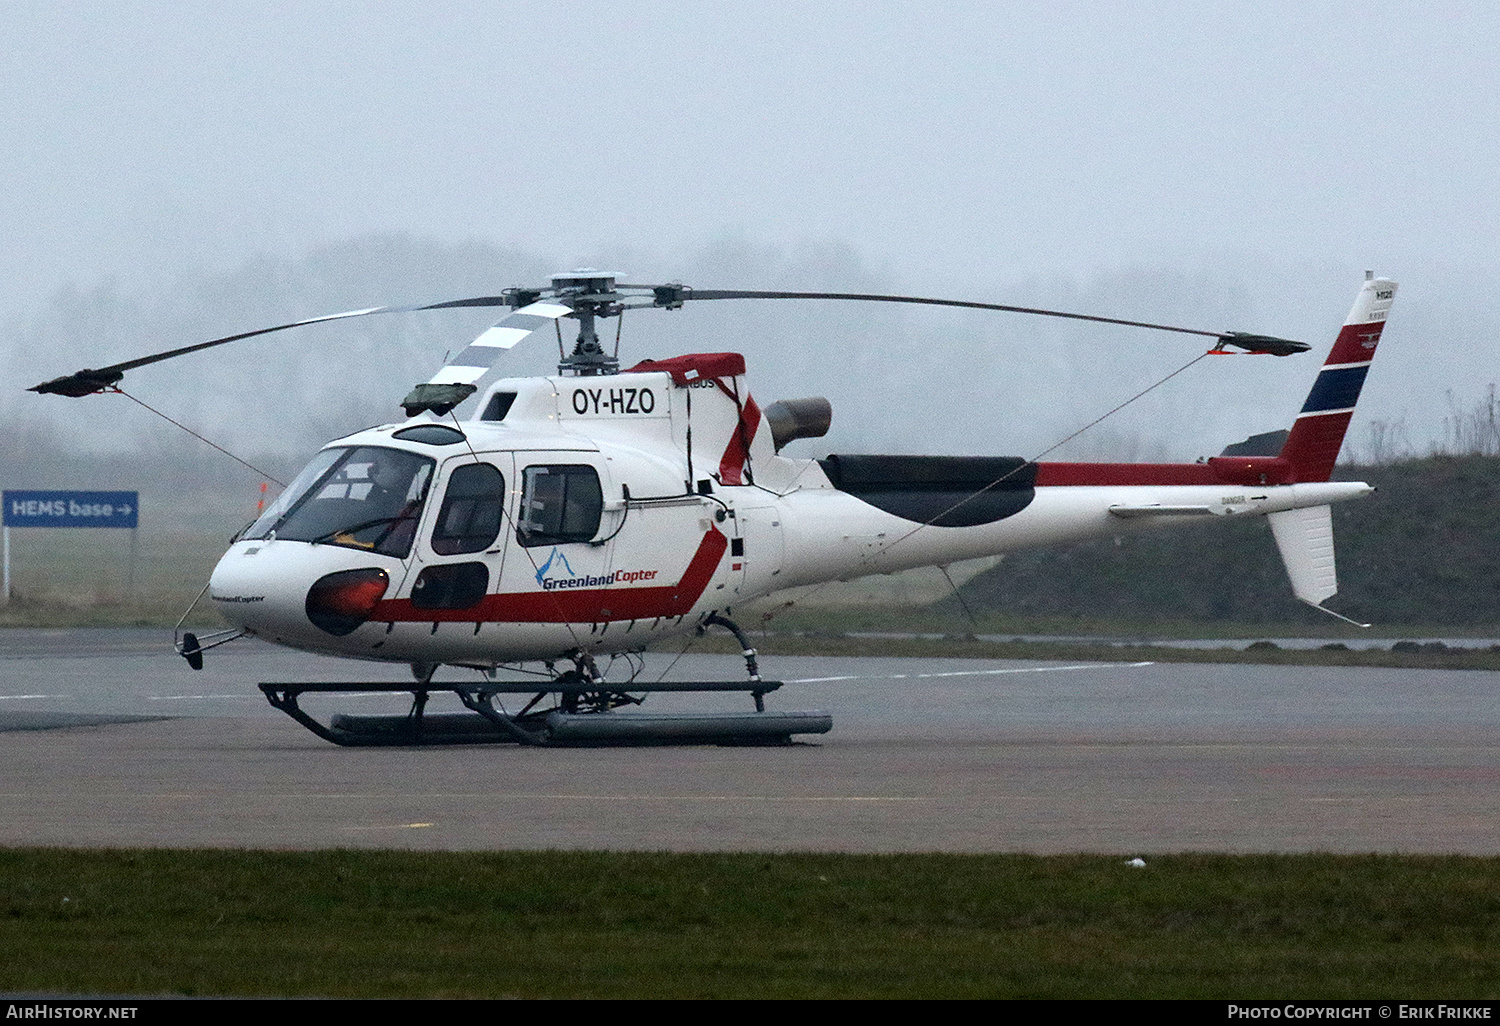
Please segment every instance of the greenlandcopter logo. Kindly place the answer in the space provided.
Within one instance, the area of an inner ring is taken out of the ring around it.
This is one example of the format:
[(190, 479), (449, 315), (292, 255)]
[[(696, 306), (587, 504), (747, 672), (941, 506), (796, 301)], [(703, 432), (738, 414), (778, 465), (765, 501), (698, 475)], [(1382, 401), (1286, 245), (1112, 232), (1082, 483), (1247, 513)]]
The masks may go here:
[(536, 578), (540, 586), (545, 590), (607, 587), (617, 583), (630, 583), (653, 580), (658, 574), (658, 570), (617, 570), (601, 575), (578, 575), (570, 565), (565, 555), (555, 546), (547, 559), (537, 570)]

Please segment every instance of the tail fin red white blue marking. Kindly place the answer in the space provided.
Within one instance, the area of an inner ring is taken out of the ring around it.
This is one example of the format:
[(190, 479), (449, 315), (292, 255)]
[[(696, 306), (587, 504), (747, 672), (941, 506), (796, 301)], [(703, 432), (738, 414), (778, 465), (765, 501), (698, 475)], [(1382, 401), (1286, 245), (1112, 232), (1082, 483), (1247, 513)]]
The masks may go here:
[(1329, 480), (1397, 289), (1396, 282), (1381, 278), (1370, 278), (1365, 283), (1279, 455), (1294, 467), (1296, 480), (1307, 482)]

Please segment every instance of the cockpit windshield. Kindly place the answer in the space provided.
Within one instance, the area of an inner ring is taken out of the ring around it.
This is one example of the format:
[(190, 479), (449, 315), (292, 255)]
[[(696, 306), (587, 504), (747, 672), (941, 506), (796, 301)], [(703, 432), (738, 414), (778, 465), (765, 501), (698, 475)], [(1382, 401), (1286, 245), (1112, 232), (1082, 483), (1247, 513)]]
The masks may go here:
[(372, 447), (324, 450), (318, 454), (271, 507), (242, 535), (246, 539), (279, 539), (342, 545), (405, 559), (409, 553), (435, 466), (434, 460), (401, 450)]

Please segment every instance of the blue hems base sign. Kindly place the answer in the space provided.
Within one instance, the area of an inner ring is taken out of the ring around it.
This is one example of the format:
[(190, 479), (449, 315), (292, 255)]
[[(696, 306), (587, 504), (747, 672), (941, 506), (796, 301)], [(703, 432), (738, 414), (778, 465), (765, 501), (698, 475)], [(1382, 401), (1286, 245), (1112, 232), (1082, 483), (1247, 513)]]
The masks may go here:
[(9, 527), (138, 528), (138, 491), (19, 491), (5, 490), (3, 494), (3, 525)]

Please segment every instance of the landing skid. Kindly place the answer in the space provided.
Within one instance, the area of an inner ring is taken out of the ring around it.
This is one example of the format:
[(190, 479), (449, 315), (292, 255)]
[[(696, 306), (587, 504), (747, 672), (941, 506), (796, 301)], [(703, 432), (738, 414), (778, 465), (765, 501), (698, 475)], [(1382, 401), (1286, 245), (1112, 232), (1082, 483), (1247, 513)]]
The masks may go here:
[[(405, 746), (509, 742), (537, 746), (581, 746), (691, 744), (789, 744), (793, 735), (828, 733), (832, 716), (822, 711), (766, 712), (763, 695), (782, 687), (779, 681), (665, 682), (629, 687), (629, 693), (577, 674), (565, 674), (540, 689), (535, 685), (507, 682), (469, 684), (420, 682), (414, 685), (385, 682), (262, 683), (258, 685), (272, 706), (286, 713), (320, 737), (342, 746)], [(401, 691), (413, 694), (412, 710), (404, 716), (366, 716), (334, 715), (326, 725), (306, 713), (297, 702), (306, 693), (388, 693)], [(757, 711), (737, 713), (626, 713), (614, 711), (623, 705), (640, 704), (640, 695), (652, 692), (744, 692), (752, 695)], [(426, 714), (428, 695), (434, 691), (454, 693), (471, 712)], [(527, 694), (535, 696), (518, 714), (508, 714), (494, 707), (494, 697), (503, 694)], [(535, 709), (549, 695), (559, 695), (559, 706), (543, 711)]]

